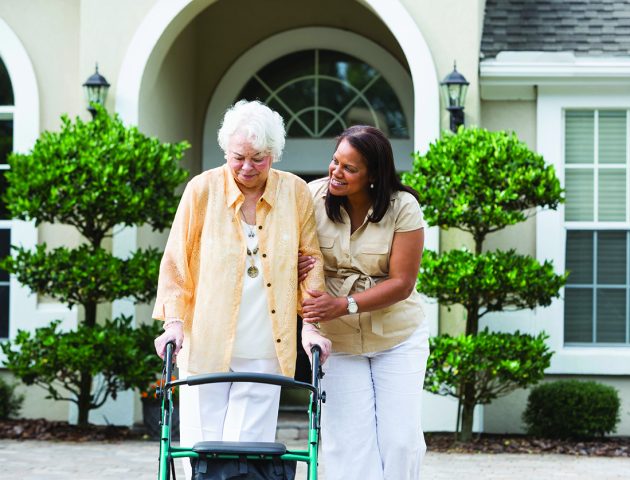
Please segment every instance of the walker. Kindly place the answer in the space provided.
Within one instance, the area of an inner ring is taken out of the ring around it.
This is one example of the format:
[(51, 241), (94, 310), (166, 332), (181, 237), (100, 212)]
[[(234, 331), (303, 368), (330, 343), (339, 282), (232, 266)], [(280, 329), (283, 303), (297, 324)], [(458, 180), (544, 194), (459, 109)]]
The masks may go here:
[[(281, 479), (292, 480), (295, 476), (296, 462), (303, 462), (307, 464), (308, 480), (317, 480), (317, 470), (321, 404), (325, 399), (325, 392), (321, 391), (320, 380), (323, 376), (320, 363), (320, 349), (316, 345), (312, 349), (312, 384), (301, 382), (279, 375), (236, 372), (194, 375), (186, 378), (170, 381), (173, 368), (173, 342), (167, 345), (162, 374), (162, 388), (157, 392), (162, 402), (160, 425), (161, 429), (158, 480), (176, 480), (174, 458), (190, 458), (193, 469), (193, 480), (227, 479), (231, 478), (265, 480)], [(282, 443), (268, 442), (239, 442), (203, 441), (189, 447), (177, 447), (171, 445), (171, 417), (173, 409), (173, 388), (181, 386), (192, 386), (221, 382), (243, 382), (262, 383), (310, 390), (310, 399), (308, 409), (309, 422), (308, 443), (306, 449), (290, 450)]]

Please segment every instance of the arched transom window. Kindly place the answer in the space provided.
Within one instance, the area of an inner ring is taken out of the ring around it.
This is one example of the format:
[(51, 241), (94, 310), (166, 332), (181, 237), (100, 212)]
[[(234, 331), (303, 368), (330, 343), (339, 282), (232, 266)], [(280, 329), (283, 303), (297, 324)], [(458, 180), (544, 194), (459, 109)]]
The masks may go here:
[(370, 65), (350, 55), (341, 52), (322, 49), (297, 51), (276, 59), (255, 73), (240, 92), (236, 99), (260, 100), (281, 114), (285, 120), (289, 139), (321, 139), (334, 137), (347, 127), (356, 124), (372, 125), (382, 130), (392, 139), (409, 139), (409, 127), (399, 100), (394, 91), (379, 71)]

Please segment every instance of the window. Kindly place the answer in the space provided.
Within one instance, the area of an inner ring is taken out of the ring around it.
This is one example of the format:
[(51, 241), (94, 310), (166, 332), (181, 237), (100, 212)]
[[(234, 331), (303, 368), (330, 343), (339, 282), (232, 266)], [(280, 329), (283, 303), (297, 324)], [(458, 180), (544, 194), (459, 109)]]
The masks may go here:
[(565, 290), (564, 337), (565, 344), (572, 345), (596, 344), (601, 345), (630, 345), (630, 253), (629, 181), (628, 110), (586, 110), (566, 110), (565, 115), (565, 177), (566, 199), (565, 209), (566, 245), (566, 268), (570, 273)]
[(317, 49), (301, 51), (285, 55), (273, 61), (255, 73), (238, 95), (238, 99), (259, 100), (267, 104), (285, 118), (288, 138), (333, 138), (347, 127), (354, 124), (369, 124), (381, 129), (392, 139), (409, 139), (409, 131), (403, 110), (396, 94), (378, 70), (351, 55), (331, 50)]
[[(3, 258), (9, 254), (11, 239), (11, 225), (8, 213), (2, 197), (6, 189), (6, 173), (9, 167), (7, 163), (7, 157), (13, 149), (13, 123), (14, 101), (10, 78), (4, 64), (0, 58), (0, 258)], [(7, 272), (0, 269), (0, 338), (7, 338), (9, 334), (9, 276)]]

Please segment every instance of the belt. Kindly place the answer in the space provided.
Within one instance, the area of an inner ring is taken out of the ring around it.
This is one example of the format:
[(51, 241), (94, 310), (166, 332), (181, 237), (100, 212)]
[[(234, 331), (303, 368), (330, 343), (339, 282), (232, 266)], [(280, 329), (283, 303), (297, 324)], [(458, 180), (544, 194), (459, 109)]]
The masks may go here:
[[(341, 269), (336, 272), (325, 272), (326, 280), (326, 284), (332, 295), (340, 297), (345, 297), (353, 293), (364, 291), (375, 286), (386, 277), (372, 277), (356, 271), (347, 269)], [(360, 315), (367, 315), (371, 322), (371, 330), (376, 335), (383, 336), (383, 314), (378, 310), (373, 312), (365, 312)]]

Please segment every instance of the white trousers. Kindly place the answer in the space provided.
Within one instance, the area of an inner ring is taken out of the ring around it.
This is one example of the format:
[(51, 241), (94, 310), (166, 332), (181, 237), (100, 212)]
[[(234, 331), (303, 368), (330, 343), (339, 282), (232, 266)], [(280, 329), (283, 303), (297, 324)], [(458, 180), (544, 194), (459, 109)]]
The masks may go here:
[(423, 324), (405, 342), (385, 351), (361, 355), (332, 354), (323, 367), (325, 374), (321, 386), (326, 392), (326, 400), (322, 408), (321, 460), (326, 480), (419, 480), (421, 463), (426, 449), (421, 423), (421, 405), (424, 376), (429, 353), (428, 338), (428, 327)]
[[(190, 447), (199, 441), (252, 441), (271, 442), (275, 441), (280, 391), (280, 386), (251, 383), (217, 383), (192, 387), (180, 386), (180, 445)], [(233, 358), (230, 365), (230, 370), (236, 372), (249, 372), (278, 374), (280, 369), (277, 359), (249, 359)], [(185, 477), (191, 479), (192, 473), (189, 458), (183, 458)], [(188, 377), (188, 373), (180, 370), (180, 378)]]

